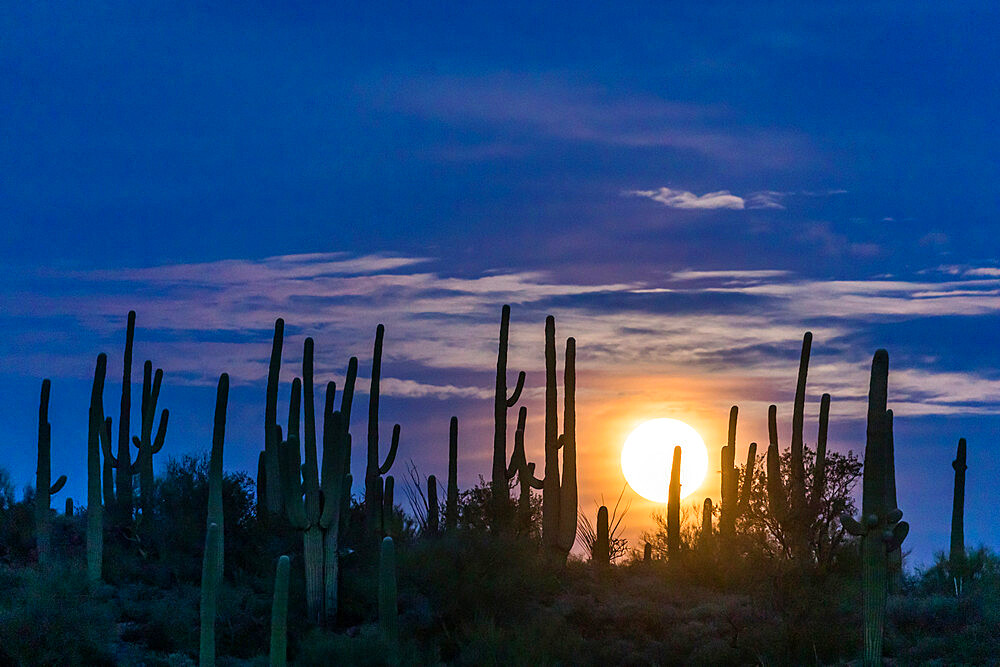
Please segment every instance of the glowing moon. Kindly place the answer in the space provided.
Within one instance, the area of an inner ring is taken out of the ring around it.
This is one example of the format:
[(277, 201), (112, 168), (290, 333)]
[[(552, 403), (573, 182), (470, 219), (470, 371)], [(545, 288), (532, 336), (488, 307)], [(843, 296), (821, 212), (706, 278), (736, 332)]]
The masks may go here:
[(708, 473), (708, 452), (703, 440), (693, 428), (681, 421), (669, 418), (659, 418), (644, 422), (631, 432), (624, 444), (621, 457), (622, 469), (626, 480), (633, 490), (643, 497), (656, 502), (667, 503), (668, 487), (674, 446), (681, 445), (681, 499), (699, 488)]

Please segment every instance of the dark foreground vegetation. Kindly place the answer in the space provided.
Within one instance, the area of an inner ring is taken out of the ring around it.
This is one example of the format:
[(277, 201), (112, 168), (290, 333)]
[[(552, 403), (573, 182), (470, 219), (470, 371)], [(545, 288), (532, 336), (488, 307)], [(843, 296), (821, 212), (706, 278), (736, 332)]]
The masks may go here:
[[(152, 456), (163, 447), (169, 414), (154, 418), (162, 374), (145, 364), (139, 436), (130, 437), (131, 388), (124, 382), (116, 455), (112, 450), (112, 423), (103, 413), (104, 354), (98, 359), (91, 403), (87, 507), (49, 508), (63, 481), (52, 482), (47, 415), (48, 382), (43, 384), (39, 421), (39, 475), (20, 500), (0, 468), (0, 665), (436, 665), (600, 665), (997, 664), (1000, 654), (1000, 558), (985, 549), (967, 550), (962, 532), (966, 442), (956, 455), (952, 544), (928, 571), (905, 572), (902, 547), (907, 529), (895, 504), (891, 410), (886, 410), (887, 355), (877, 352), (873, 366), (865, 466), (854, 456), (825, 451), (830, 396), (823, 397), (815, 447), (804, 443), (802, 416), (811, 335), (804, 338), (789, 449), (779, 447), (777, 410), (771, 409), (768, 452), (758, 457), (751, 443), (745, 465), (735, 465), (737, 409), (730, 414), (730, 437), (722, 453), (722, 499), (686, 513), (680, 504), (678, 451), (666, 512), (639, 546), (620, 540), (621, 511), (602, 507), (594, 518), (578, 513), (576, 487), (574, 340), (566, 341), (561, 434), (557, 425), (555, 323), (547, 320), (545, 461), (541, 479), (524, 454), (525, 409), (521, 407), (509, 456), (506, 412), (517, 404), (525, 377), (508, 393), (506, 364), (509, 309), (503, 308), (495, 405), (494, 457), (489, 479), (464, 492), (457, 487), (458, 422), (453, 418), (446, 485), (412, 467), (401, 488), (411, 507), (404, 513), (391, 471), (400, 443), (400, 428), (394, 427), (388, 453), (379, 455), (378, 405), (383, 329), (378, 329), (370, 390), (365, 495), (359, 500), (350, 494), (351, 410), (357, 361), (352, 358), (336, 409), (337, 386), (327, 384), (319, 430), (314, 412), (311, 339), (307, 341), (301, 378), (292, 384), (288, 424), (278, 427), (276, 411), (283, 325), (277, 324), (265, 401), (265, 438), (257, 476), (222, 470), (228, 378), (220, 378), (211, 456), (168, 460), (160, 476), (153, 476)], [(124, 377), (130, 377), (134, 314), (129, 316)], [(863, 476), (863, 501), (859, 514), (852, 491)], [(585, 560), (568, 555), (575, 543), (584, 548)]]

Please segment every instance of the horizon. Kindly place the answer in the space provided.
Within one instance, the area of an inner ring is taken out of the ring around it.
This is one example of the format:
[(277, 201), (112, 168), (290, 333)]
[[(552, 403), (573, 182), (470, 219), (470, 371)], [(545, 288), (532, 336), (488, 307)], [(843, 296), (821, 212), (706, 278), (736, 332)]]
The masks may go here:
[[(85, 499), (87, 398), (96, 354), (109, 354), (106, 406), (116, 405), (127, 311), (138, 311), (133, 383), (145, 358), (165, 371), (159, 406), (171, 409), (165, 448), (155, 461), (209, 450), (215, 380), (224, 371), (232, 377), (225, 468), (253, 473), (263, 441), (264, 384), (274, 318), (287, 322), (278, 411), (283, 413), (305, 335), (316, 339), (317, 380), (342, 379), (350, 355), (359, 357), (358, 401), (365, 401), (375, 326), (386, 324), (381, 431), (402, 424), (399, 458), (441, 478), (447, 456), (448, 419), (459, 416), (459, 482), (464, 490), (490, 474), (493, 377), (501, 305), (512, 304), (510, 377), (525, 369), (529, 460), (541, 461), (544, 316), (556, 316), (560, 382), (564, 339), (577, 338), (580, 509), (593, 517), (598, 499), (615, 500), (624, 483), (618, 458), (627, 433), (647, 418), (672, 417), (694, 426), (709, 447), (709, 477), (684, 505), (719, 496), (719, 458), (731, 405), (740, 406), (736, 463), (751, 441), (767, 446), (766, 406), (777, 404), (781, 449), (787, 448), (802, 333), (814, 333), (806, 407), (806, 444), (814, 445), (819, 396), (831, 393), (830, 449), (863, 456), (868, 369), (875, 349), (888, 349), (899, 504), (910, 526), (908, 567), (927, 566), (948, 544), (955, 449), (961, 436), (969, 442), (965, 532), (969, 546), (1000, 542), (990, 508), (1000, 495), (995, 440), (1000, 424), (1000, 360), (989, 344), (1000, 335), (1000, 243), (995, 232), (998, 137), (990, 124), (999, 94), (995, 70), (1000, 9), (971, 3), (938, 7), (888, 3), (860, 8), (646, 8), (641, 12), (563, 12), (551, 7), (357, 8), (298, 5), (207, 9), (64, 5), (11, 7), (0, 13), (6, 55), (0, 93), (8, 128), (0, 187), (0, 327), (0, 415), (9, 443), (4, 461), (19, 489), (33, 482), (38, 394), (43, 377), (52, 379), (53, 475), (68, 474), (64, 496)], [(656, 505), (635, 496), (626, 522), (632, 547)], [(360, 403), (354, 412), (355, 434), (366, 419)]]

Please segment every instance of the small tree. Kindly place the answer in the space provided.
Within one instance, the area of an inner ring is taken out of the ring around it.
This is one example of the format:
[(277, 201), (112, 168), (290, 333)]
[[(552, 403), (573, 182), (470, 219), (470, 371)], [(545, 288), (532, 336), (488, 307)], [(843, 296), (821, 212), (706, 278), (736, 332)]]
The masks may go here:
[[(862, 474), (862, 463), (852, 451), (845, 454), (827, 451), (823, 493), (810, 516), (807, 534), (808, 550), (813, 562), (822, 569), (831, 563), (844, 542), (846, 535), (839, 518), (843, 513), (852, 514), (857, 512), (852, 492)], [(765, 457), (760, 456), (754, 469), (748, 509), (738, 520), (738, 529), (748, 549), (758, 549), (774, 557), (792, 558), (795, 537), (786, 533), (782, 523), (772, 513), (768, 503)], [(786, 488), (791, 481), (791, 453), (785, 450), (780, 456), (780, 473)], [(805, 445), (803, 451), (807, 488), (812, 488), (811, 472), (814, 468), (815, 452)], [(741, 466), (740, 476), (745, 475), (745, 466)]]

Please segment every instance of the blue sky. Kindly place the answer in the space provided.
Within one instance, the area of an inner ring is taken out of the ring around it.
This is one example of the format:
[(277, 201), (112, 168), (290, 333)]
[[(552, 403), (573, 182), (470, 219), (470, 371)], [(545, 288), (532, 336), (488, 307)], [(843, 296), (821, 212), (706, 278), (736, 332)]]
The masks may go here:
[[(617, 494), (615, 433), (641, 417), (675, 416), (696, 422), (712, 445), (719, 439), (731, 403), (741, 405), (741, 443), (764, 440), (763, 418), (770, 401), (788, 412), (801, 332), (815, 332), (812, 411), (822, 391), (833, 393), (832, 440), (838, 449), (862, 449), (865, 368), (878, 346), (890, 351), (901, 507), (911, 521), (915, 563), (947, 545), (952, 460), (958, 436), (969, 438), (968, 538), (996, 545), (998, 536), (988, 508), (997, 502), (995, 439), (1000, 415), (1000, 364), (991, 343), (1000, 335), (1000, 257), (994, 218), (998, 209), (998, 9), (989, 3), (880, 3), (833, 7), (652, 4), (606, 10), (533, 3), (452, 7), (370, 4), (364, 8), (308, 3), (158, 7), (141, 3), (13, 3), (0, 8), (0, 270), (1, 419), (10, 437), (4, 462), (22, 484), (33, 474), (35, 409), (41, 376), (52, 377), (54, 454), (63, 457), (72, 496), (83, 498), (86, 393), (96, 352), (110, 353), (109, 377), (118, 377), (124, 314), (139, 310), (137, 353), (166, 370), (161, 404), (172, 409), (168, 448), (175, 453), (208, 449), (213, 379), (226, 370), (235, 378), (227, 466), (249, 469), (259, 447), (264, 370), (274, 316), (289, 321), (288, 380), (304, 335), (315, 335), (320, 366), (339, 379), (351, 353), (368, 362), (375, 323), (386, 322), (386, 419), (403, 423), (402, 456), (441, 476), (448, 415), (462, 420), (464, 486), (488, 469), (489, 398), (499, 306), (514, 305), (513, 359), (529, 372), (529, 409), (536, 417), (544, 314), (556, 314), (560, 334), (578, 338), (581, 399), (590, 423), (591, 468), (581, 470), (582, 501)], [(636, 531), (649, 508), (636, 501)]]

